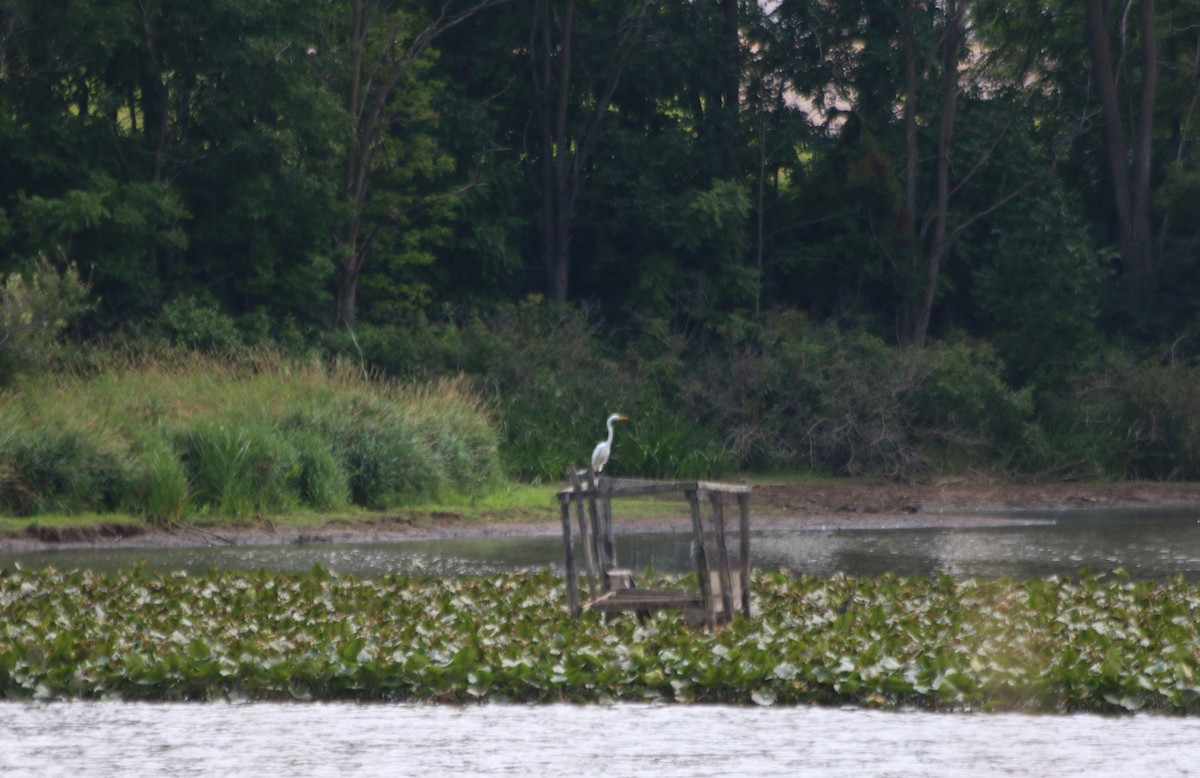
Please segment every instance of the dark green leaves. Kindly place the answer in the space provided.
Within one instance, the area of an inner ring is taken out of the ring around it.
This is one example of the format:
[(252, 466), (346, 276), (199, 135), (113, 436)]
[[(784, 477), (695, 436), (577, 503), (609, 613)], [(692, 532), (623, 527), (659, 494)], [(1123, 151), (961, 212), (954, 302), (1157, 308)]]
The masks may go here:
[(0, 695), (13, 698), (106, 697), (168, 699), (257, 698), (542, 701), (658, 700), (773, 705), (827, 703), (985, 710), (1200, 710), (1200, 635), (1188, 614), (1200, 604), (1200, 590), (1179, 580), (1160, 585), (1116, 580), (955, 581), (951, 579), (814, 579), (761, 574), (756, 581), (756, 619), (736, 621), (722, 632), (692, 631), (675, 614), (659, 614), (642, 624), (630, 616), (605, 625), (590, 615), (577, 622), (566, 617), (561, 584), (549, 573), (430, 581), (396, 577), (359, 581), (317, 569), (303, 576), (213, 571), (201, 577), (147, 575), (138, 569), (110, 576), (17, 570), (0, 574)]

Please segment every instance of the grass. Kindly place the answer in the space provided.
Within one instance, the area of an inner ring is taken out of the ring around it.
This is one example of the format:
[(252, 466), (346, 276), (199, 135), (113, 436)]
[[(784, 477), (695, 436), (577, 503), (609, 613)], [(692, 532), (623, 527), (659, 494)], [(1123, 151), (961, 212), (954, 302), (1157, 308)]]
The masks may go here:
[(401, 384), (365, 375), (351, 366), (291, 361), (269, 352), (256, 352), (241, 358), (216, 360), (192, 354), (144, 355), (110, 359), (98, 373), (76, 376), (44, 375), (0, 396), (0, 514), (23, 517), (96, 514), (114, 518), (127, 514), (159, 526), (185, 521), (237, 522), (310, 510), (334, 513), (353, 507), (382, 511), (457, 494), (479, 498), (499, 483), (498, 435), (490, 408), (457, 379), (421, 384)]
[[(402, 506), (387, 511), (389, 515), (402, 515), (418, 519), (432, 515), (453, 517), (467, 523), (500, 523), (556, 522), (560, 519), (556, 494), (563, 484), (530, 484), (511, 481), (502, 481), (483, 495), (455, 491), (441, 493), (437, 499), (429, 498), (411, 501)], [(141, 514), (119, 511), (50, 512), (31, 517), (0, 515), (0, 534), (16, 535), (24, 532), (31, 525), (64, 529), (84, 529), (107, 523), (139, 524), (146, 520)], [(368, 525), (378, 519), (380, 511), (348, 503), (333, 507), (303, 505), (272, 515), (269, 520), (275, 527), (316, 528), (333, 524), (345, 526)], [(682, 498), (639, 497), (613, 499), (614, 515), (623, 519), (678, 517), (682, 521), (689, 517), (687, 504)], [(218, 516), (210, 516), (207, 520), (195, 516), (188, 521), (198, 524), (226, 523)]]

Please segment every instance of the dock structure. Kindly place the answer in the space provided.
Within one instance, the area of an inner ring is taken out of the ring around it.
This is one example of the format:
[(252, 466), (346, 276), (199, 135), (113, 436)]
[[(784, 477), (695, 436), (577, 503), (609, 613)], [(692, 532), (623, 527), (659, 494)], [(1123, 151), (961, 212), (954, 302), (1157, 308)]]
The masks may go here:
[[(586, 609), (606, 614), (632, 611), (641, 614), (660, 609), (680, 609), (689, 623), (713, 627), (729, 622), (737, 612), (750, 617), (749, 485), (698, 481), (670, 481), (616, 478), (598, 475), (591, 469), (566, 468), (570, 486), (558, 492), (565, 557), (565, 577), (571, 614), (576, 617)], [(631, 572), (618, 567), (611, 501), (615, 497), (674, 494), (682, 494), (690, 508), (693, 554), (699, 591), (636, 589)], [(736, 561), (731, 560), (724, 509), (731, 500), (738, 505), (738, 552)], [(575, 557), (575, 533), (572, 528), (572, 507), (575, 512), (589, 598), (581, 604), (578, 578), (580, 573)], [(702, 506), (706, 501), (709, 505), (710, 527), (706, 530)]]

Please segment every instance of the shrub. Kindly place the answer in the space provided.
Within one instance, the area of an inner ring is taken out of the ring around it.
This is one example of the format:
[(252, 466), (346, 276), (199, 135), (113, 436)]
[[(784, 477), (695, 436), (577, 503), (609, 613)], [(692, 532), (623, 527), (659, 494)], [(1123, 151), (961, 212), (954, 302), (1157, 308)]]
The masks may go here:
[(0, 385), (11, 385), (19, 375), (46, 366), (57, 353), (59, 336), (72, 320), (90, 308), (87, 285), (82, 281), (72, 264), (60, 273), (43, 257), (29, 274), (13, 273), (0, 286)]
[(27, 516), (45, 512), (70, 512), (111, 510), (116, 506), (129, 483), (129, 468), (118, 452), (106, 447), (101, 437), (89, 435), (82, 430), (36, 418), (17, 421), (0, 413), (5, 428), (0, 443), (0, 508), (13, 515)]
[(801, 460), (811, 469), (857, 476), (872, 474), (908, 479), (938, 468), (963, 466), (993, 460), (1008, 447), (1018, 445), (1031, 412), (1027, 395), (1010, 391), (1000, 377), (1000, 365), (988, 345), (963, 341), (916, 349), (890, 347), (874, 335), (811, 325), (801, 316), (790, 312), (726, 331), (695, 372), (705, 378), (692, 383), (687, 399), (699, 419), (708, 413), (743, 467), (793, 467)]
[(345, 430), (341, 444), (344, 448), (349, 474), (350, 497), (356, 504), (375, 509), (383, 509), (401, 504), (407, 500), (436, 495), (438, 474), (428, 449), (402, 419), (390, 416), (360, 419)]
[(338, 456), (334, 445), (312, 430), (295, 430), (289, 434), (290, 443), (295, 447), (297, 458), (294, 487), (301, 502), (318, 510), (330, 510), (348, 505), (350, 492), (345, 464)]
[[(580, 309), (543, 303), (535, 298), (518, 306), (502, 306), (488, 317), (476, 319), (463, 328), (463, 368), (476, 384), (493, 391), (504, 422), (504, 460), (516, 476), (532, 481), (561, 479), (566, 465), (585, 465), (596, 440), (605, 436), (604, 421), (611, 412), (626, 412), (636, 417), (642, 396), (636, 377), (623, 370), (604, 350), (596, 333), (597, 325)], [(620, 462), (620, 446), (613, 454), (613, 464)]]
[(193, 422), (176, 435), (176, 444), (191, 486), (190, 492), (193, 505), (202, 512), (211, 512), (230, 518), (244, 518), (258, 513), (274, 511), (287, 506), (286, 487), (290, 472), (298, 466), (294, 452), (275, 435), (259, 426), (229, 425), (205, 419)]
[(189, 499), (188, 479), (178, 455), (167, 440), (157, 435), (150, 435), (132, 447), (131, 453), (134, 461), (133, 473), (129, 490), (124, 499), (122, 509), (143, 517), (151, 523), (160, 526), (170, 526), (180, 521), (186, 511)]
[(1200, 366), (1186, 363), (1163, 362), (1158, 359), (1140, 359), (1128, 351), (1112, 350), (1105, 355), (1099, 366), (1079, 381), (1073, 394), (1055, 408), (1054, 427), (1060, 448), (1069, 450), (1089, 473), (1126, 478), (1181, 479), (1200, 479)]
[(153, 333), (172, 346), (220, 355), (233, 355), (244, 348), (245, 341), (234, 319), (220, 310), (215, 304), (204, 304), (194, 297), (188, 296), (173, 300), (164, 305), (161, 313), (153, 327)]

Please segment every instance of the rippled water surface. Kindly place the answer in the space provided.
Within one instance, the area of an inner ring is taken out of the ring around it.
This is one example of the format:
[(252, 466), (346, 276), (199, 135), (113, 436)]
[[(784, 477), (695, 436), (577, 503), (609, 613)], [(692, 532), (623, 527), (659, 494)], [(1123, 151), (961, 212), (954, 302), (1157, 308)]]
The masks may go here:
[[(1084, 567), (1098, 574), (1122, 568), (1136, 578), (1161, 580), (1177, 574), (1200, 582), (1200, 509), (1175, 509), (1029, 514), (1009, 516), (1009, 525), (973, 529), (835, 530), (752, 532), (753, 565), (762, 569), (784, 568), (821, 576), (841, 572), (852, 575), (877, 575), (888, 571), (903, 575), (1010, 576), (1018, 579), (1054, 575), (1075, 575)], [(53, 565), (62, 568), (120, 569), (144, 561), (150, 569), (201, 572), (210, 567), (306, 572), (314, 565), (345, 573), (364, 575), (407, 573), (438, 575), (477, 574), (562, 564), (561, 537), (486, 538), (363, 544), (326, 544), (146, 549), (65, 550), (27, 554), (0, 554), (0, 566), (17, 561), (30, 566)], [(670, 573), (692, 570), (689, 533), (617, 536), (619, 563), (635, 571), (649, 567)]]
[(1196, 774), (1200, 720), (1147, 716), (1120, 717), (941, 714), (804, 708), (774, 709), (692, 706), (619, 705), (611, 707), (562, 705), (451, 707), (369, 704), (177, 704), (171, 703), (0, 703), (0, 775), (338, 776), (343, 775), (435, 776), (457, 775), (756, 776), (1144, 776), (1158, 778)]

